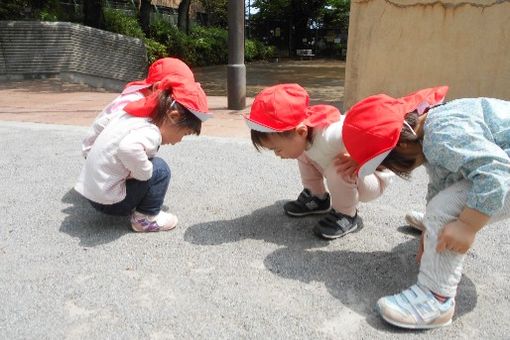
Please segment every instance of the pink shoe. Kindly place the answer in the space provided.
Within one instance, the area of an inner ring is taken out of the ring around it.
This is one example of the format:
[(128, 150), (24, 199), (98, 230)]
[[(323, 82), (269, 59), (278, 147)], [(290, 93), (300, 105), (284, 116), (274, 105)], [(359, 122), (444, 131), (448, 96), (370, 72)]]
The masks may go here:
[(135, 211), (131, 216), (131, 221), (132, 229), (137, 232), (150, 232), (165, 231), (170, 230), (176, 227), (178, 220), (176, 216), (170, 213), (166, 213), (161, 211), (158, 215), (152, 216), (143, 214)]

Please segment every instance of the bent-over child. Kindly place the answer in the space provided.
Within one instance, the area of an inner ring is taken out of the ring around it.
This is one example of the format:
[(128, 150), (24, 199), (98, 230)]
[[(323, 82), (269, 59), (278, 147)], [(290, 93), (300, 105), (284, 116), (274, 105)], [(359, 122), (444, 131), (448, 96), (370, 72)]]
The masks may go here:
[(334, 161), (340, 157), (344, 157), (345, 149), (343, 144), (341, 131), (344, 118), (334, 106), (320, 105), (309, 106), (309, 96), (305, 89), (297, 84), (279, 84), (262, 90), (255, 98), (249, 114), (244, 118), (251, 131), (251, 139), (257, 150), (263, 148), (271, 150), (281, 158), (297, 159), (302, 183), (304, 188), (295, 201), (287, 202), (284, 206), (285, 213), (291, 216), (300, 217), (315, 214), (328, 214), (313, 227), (313, 232), (320, 237), (327, 239), (336, 239), (356, 230), (362, 226), (357, 210), (360, 201), (365, 202), (373, 200), (381, 195), (394, 176), (389, 170), (378, 171), (371, 175), (359, 179), (354, 177), (345, 180), (336, 171)]
[(169, 76), (159, 81), (152, 94), (129, 103), (117, 111), (112, 111), (106, 124), (98, 135), (87, 154), (84, 166), (74, 189), (87, 199), (95, 209), (106, 214), (121, 216), (130, 216), (132, 230), (139, 232), (160, 231), (173, 229), (177, 224), (177, 216), (161, 210), (170, 179), (170, 168), (163, 159), (156, 157), (160, 145), (179, 143), (184, 136), (191, 134), (200, 135), (202, 121), (208, 119), (211, 115), (208, 111), (207, 98), (199, 84), (187, 78), (175, 76)]
[(361, 177), (369, 175), (380, 165), (407, 179), (415, 168), (421, 165), (426, 167), (429, 179), (426, 210), (423, 220), (418, 216), (425, 229), (422, 239), (420, 268), (416, 284), (398, 294), (384, 297), (377, 302), (378, 309), (383, 319), (396, 326), (414, 329), (434, 328), (449, 325), (454, 313), (457, 288), (461, 278), (465, 254), (472, 245), (478, 232), (487, 224), (510, 217), (510, 102), (491, 98), (467, 98), (454, 100), (443, 104), (448, 88), (442, 86), (418, 91), (402, 98), (395, 98), (382, 94), (369, 97), (357, 103), (347, 112), (343, 130), (345, 145), (352, 159), (358, 163), (357, 173)]
[(109, 103), (95, 119), (82, 143), (82, 153), (85, 159), (97, 137), (116, 113), (122, 113), (122, 109), (129, 103), (139, 100), (153, 93), (155, 85), (165, 77), (176, 77), (186, 79), (191, 82), (195, 82), (194, 76), (190, 68), (182, 61), (176, 58), (170, 57), (166, 57), (157, 60), (150, 65), (146, 79), (134, 81), (127, 83), (123, 91), (110, 103)]

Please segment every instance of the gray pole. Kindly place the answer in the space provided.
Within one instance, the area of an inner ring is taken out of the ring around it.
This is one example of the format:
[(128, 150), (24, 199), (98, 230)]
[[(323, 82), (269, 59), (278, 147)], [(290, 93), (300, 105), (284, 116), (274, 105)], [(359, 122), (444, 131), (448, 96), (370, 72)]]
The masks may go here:
[(229, 0), (228, 7), (228, 54), (227, 77), (228, 108), (234, 110), (239, 110), (245, 108), (246, 104), (246, 69), (244, 63), (244, 0)]

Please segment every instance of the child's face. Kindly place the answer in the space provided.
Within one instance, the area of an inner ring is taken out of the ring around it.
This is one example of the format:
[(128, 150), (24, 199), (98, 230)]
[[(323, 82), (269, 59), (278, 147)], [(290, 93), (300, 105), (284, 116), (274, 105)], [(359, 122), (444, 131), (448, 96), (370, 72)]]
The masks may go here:
[(168, 114), (167, 120), (160, 126), (160, 130), (162, 137), (162, 144), (164, 145), (169, 144), (173, 145), (178, 143), (182, 141), (183, 137), (189, 135), (193, 134), (193, 131), (189, 128), (183, 127), (176, 124), (179, 121), (180, 117), (179, 113), (177, 111), (173, 111)]
[(306, 150), (308, 142), (307, 139), (308, 130), (306, 126), (303, 125), (296, 128), (295, 133), (289, 135), (285, 135), (272, 134), (267, 137), (262, 143), (263, 147), (273, 151), (275, 155), (283, 159), (296, 159)]

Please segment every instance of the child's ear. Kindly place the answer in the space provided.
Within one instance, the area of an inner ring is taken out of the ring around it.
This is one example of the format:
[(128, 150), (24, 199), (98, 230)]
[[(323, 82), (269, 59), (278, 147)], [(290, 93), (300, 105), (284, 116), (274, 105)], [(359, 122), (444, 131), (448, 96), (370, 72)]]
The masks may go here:
[(180, 113), (176, 110), (170, 110), (167, 114), (167, 118), (174, 124), (179, 121), (180, 117)]
[(297, 126), (295, 131), (298, 135), (303, 137), (307, 137), (308, 133), (308, 128), (305, 124), (301, 124)]

